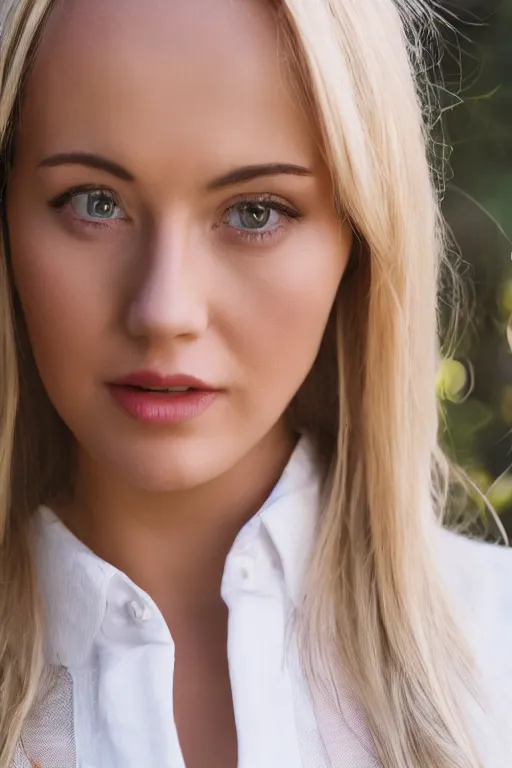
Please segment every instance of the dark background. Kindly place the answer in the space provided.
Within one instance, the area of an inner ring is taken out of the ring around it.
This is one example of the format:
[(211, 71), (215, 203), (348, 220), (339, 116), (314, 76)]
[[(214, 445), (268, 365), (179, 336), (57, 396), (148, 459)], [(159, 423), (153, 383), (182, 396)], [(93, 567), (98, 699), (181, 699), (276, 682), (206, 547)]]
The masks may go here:
[[(512, 154), (512, 0), (452, 0), (434, 5), (455, 30), (445, 28), (441, 64), (445, 86), (441, 91), (445, 141), (449, 148), (448, 179), (444, 195), (443, 210), (454, 241), (450, 250), (450, 262), (456, 267), (466, 294), (465, 314), (459, 325), (458, 342), (440, 372), (438, 390), (441, 412), (441, 438), (449, 456), (462, 466), (475, 486), (466, 493), (454, 492), (451, 505), (451, 516), (463, 515), (479, 522), (485, 518), (485, 504), (475, 488), (487, 496), (512, 540)], [(443, 295), (447, 308), (462, 304), (459, 296), (447, 279)], [(489, 533), (494, 537), (496, 530), (491, 517)]]

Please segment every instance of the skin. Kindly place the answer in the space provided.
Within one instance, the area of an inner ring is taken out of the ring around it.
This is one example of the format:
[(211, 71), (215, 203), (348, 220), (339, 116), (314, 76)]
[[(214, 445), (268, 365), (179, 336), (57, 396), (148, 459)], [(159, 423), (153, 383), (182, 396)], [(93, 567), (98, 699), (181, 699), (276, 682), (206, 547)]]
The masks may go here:
[[(175, 715), (187, 766), (236, 766), (236, 739), (225, 649), (227, 616), (218, 591), (226, 555), (241, 525), (256, 512), (280, 475), (297, 439), (284, 426), (282, 415), (313, 364), (349, 254), (352, 234), (337, 220), (328, 171), (322, 161), (315, 132), (298, 102), (271, 11), (260, 1), (206, 0), (68, 0), (58, 3), (49, 20), (26, 88), (8, 193), (8, 216), (14, 273), (38, 370), (50, 398), (77, 441), (78, 479), (72, 504), (56, 508), (65, 523), (99, 555), (118, 566), (154, 597), (176, 641)], [(134, 371), (147, 369), (166, 374), (191, 374), (222, 390), (214, 404), (198, 418), (173, 426), (143, 424), (124, 412), (113, 400), (105, 383)], [(50, 203), (80, 184), (104, 190), (115, 218), (88, 221), (86, 192), (57, 208)], [(240, 200), (262, 198), (301, 214), (295, 219), (265, 207), (267, 234), (242, 227)], [(276, 174), (219, 186), (212, 182), (240, 168), (268, 163), (291, 164), (307, 169), (303, 175)], [(74, 152), (95, 154), (123, 167), (126, 178), (78, 164), (40, 165), (53, 155)]]

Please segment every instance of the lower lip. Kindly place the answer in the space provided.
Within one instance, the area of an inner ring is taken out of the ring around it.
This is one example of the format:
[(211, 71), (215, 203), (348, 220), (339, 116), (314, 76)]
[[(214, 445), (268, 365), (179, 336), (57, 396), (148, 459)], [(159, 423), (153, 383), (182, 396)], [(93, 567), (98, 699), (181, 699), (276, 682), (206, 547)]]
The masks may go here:
[(175, 424), (189, 420), (200, 415), (211, 405), (218, 395), (218, 391), (196, 390), (174, 394), (168, 393), (158, 393), (121, 385), (109, 385), (110, 392), (115, 401), (131, 416), (142, 422), (157, 424)]

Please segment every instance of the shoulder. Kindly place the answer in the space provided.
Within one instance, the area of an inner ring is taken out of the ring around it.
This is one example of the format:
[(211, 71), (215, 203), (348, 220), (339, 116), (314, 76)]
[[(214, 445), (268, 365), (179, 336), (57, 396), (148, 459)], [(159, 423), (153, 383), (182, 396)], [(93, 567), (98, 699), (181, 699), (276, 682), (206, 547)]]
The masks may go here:
[[(475, 639), (491, 637), (494, 647), (508, 643), (508, 648), (512, 648), (512, 548), (476, 540), (443, 529), (439, 533), (437, 552), (439, 567), (448, 592), (457, 613)], [(512, 653), (508, 653), (510, 663), (512, 666)]]
[(468, 538), (445, 529), (440, 529), (437, 545), (438, 564), (448, 589), (456, 602), (468, 617), (472, 615), (500, 625), (509, 625), (512, 632), (512, 548)]
[(470, 539), (446, 530), (440, 530), (437, 552), (439, 558), (439, 566), (448, 597), (459, 625), (470, 644), (490, 695), (496, 706), (495, 712), (501, 725), (512, 730), (512, 548)]

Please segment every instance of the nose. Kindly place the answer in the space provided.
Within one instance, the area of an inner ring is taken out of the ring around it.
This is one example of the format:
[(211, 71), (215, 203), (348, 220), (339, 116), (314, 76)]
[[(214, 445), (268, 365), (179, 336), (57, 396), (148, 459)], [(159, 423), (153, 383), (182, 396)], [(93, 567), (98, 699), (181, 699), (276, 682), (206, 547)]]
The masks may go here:
[(153, 239), (153, 245), (146, 249), (137, 285), (130, 300), (127, 313), (127, 321), (128, 331), (133, 337), (144, 338), (151, 342), (181, 337), (198, 338), (204, 333), (208, 325), (208, 309), (203, 287), (201, 260), (198, 251), (193, 252), (191, 238), (183, 228), (168, 228)]

